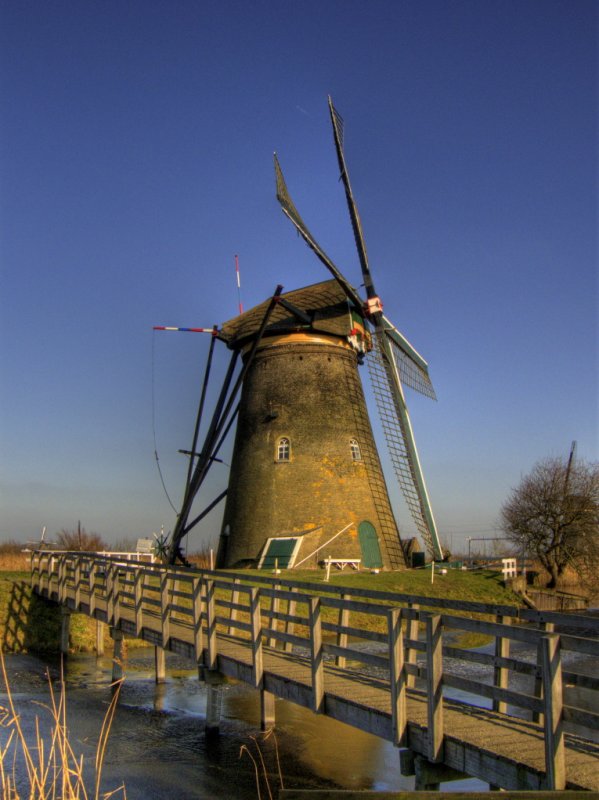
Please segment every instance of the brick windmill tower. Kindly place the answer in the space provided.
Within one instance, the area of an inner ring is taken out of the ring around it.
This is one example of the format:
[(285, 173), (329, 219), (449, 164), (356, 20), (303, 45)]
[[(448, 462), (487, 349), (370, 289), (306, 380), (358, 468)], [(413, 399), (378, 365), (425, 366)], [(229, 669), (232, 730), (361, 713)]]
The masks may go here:
[[(275, 155), (277, 194), (282, 210), (333, 277), (327, 281), (283, 294), (279, 286), (272, 298), (214, 329), (192, 450), (184, 498), (170, 544), (170, 561), (181, 558), (180, 541), (223, 497), (227, 496), (217, 558), (217, 567), (314, 566), (328, 555), (341, 559), (358, 559), (366, 567), (396, 569), (406, 566), (405, 553), (390, 502), (358, 370), (359, 364), (367, 363), (394, 470), (421, 537), (433, 558), (443, 556), (421, 469), (401, 383), (434, 398), (426, 363), (383, 314), (369, 267), (360, 221), (349, 181), (343, 149), (343, 121), (328, 98), (337, 155), (362, 271), (367, 298), (363, 299), (314, 240), (292, 202)], [(191, 505), (235, 418), (237, 424), (228, 489), (190, 523)], [(233, 356), (203, 447), (197, 451), (197, 436), (215, 339), (225, 341)], [(238, 362), (243, 364), (235, 382), (233, 377)]]

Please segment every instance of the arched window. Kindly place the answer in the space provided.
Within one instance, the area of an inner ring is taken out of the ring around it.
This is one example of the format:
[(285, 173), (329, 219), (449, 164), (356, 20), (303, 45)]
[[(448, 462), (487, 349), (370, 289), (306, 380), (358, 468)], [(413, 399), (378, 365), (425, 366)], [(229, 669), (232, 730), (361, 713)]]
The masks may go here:
[(290, 460), (290, 441), (288, 437), (283, 437), (278, 440), (276, 459), (280, 462), (286, 462)]
[(350, 447), (352, 459), (354, 461), (361, 461), (362, 459), (361, 451), (358, 442), (354, 437), (350, 441)]

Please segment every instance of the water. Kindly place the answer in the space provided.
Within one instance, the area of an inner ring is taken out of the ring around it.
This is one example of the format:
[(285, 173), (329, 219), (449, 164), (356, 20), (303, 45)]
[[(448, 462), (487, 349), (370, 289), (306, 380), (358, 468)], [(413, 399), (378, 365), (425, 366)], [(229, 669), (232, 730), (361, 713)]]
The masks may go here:
[[(244, 745), (259, 759), (256, 743), (260, 745), (273, 794), (279, 789), (277, 755), (286, 788), (318, 788), (371, 789), (391, 791), (414, 790), (414, 780), (400, 775), (398, 752), (390, 743), (282, 700), (276, 700), (276, 736), (264, 741), (259, 729), (259, 693), (241, 684), (225, 683), (220, 736), (212, 739), (204, 734), (206, 689), (185, 661), (170, 653), (167, 657), (167, 683), (155, 686), (152, 648), (129, 651), (120, 701), (110, 734), (103, 771), (103, 790), (110, 790), (125, 782), (128, 800), (139, 798), (191, 800), (230, 797), (253, 800), (257, 797), (254, 764), (248, 755), (239, 753)], [(70, 740), (76, 752), (82, 754), (92, 767), (102, 719), (110, 700), (111, 660), (90, 655), (71, 655), (66, 662), (68, 721)], [(48, 696), (44, 675), (45, 664), (29, 656), (7, 656), (15, 699), (29, 741), (33, 735), (36, 715), (44, 723), (48, 716), (41, 703), (47, 704)], [(489, 785), (475, 778), (440, 785), (445, 791), (486, 791)], [(0, 728), (0, 742), (6, 741), (6, 731)]]

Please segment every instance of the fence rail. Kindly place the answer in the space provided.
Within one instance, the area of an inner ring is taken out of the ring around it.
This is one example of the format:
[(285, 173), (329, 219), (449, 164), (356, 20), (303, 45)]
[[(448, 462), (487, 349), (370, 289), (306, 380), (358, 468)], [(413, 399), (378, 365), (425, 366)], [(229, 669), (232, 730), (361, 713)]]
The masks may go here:
[[(372, 688), (372, 710), (389, 722), (374, 728), (400, 747), (419, 739), (410, 727), (409, 698), (418, 700), (425, 710), (421, 751), (432, 763), (447, 760), (444, 746), (452, 732), (443, 709), (451, 701), (451, 708), (485, 705), (505, 719), (533, 719), (535, 735), (543, 752), (539, 788), (565, 788), (567, 762), (572, 760), (565, 735), (568, 725), (582, 726), (599, 740), (598, 679), (595, 671), (572, 666), (577, 656), (599, 659), (599, 618), (494, 605), (301, 582), (266, 575), (212, 571), (188, 571), (82, 553), (37, 552), (32, 554), (32, 583), (40, 594), (167, 649), (182, 651), (210, 670), (219, 669), (227, 658), (247, 662), (249, 683), (263, 691), (272, 669), (266, 661), (281, 653), (306, 667), (307, 704), (316, 712), (324, 711), (329, 697), (333, 707), (339, 681), (370, 679), (372, 687), (385, 690), (383, 705)], [(582, 708), (572, 702), (564, 686), (590, 692), (593, 699)], [(487, 638), (485, 650), (461, 647), (461, 637), (474, 634)], [(590, 748), (588, 775), (599, 774), (598, 748)], [(577, 762), (575, 778), (568, 777), (569, 785), (578, 786), (587, 767)], [(599, 780), (590, 778), (581, 788), (599, 788)], [(527, 645), (526, 653), (512, 651), (513, 645)], [(356, 714), (356, 726), (364, 726)]]

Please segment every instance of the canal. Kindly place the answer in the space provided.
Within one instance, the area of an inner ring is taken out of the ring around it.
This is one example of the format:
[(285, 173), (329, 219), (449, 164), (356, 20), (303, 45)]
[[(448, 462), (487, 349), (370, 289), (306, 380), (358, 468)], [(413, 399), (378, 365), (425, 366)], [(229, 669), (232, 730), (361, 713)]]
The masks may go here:
[[(258, 797), (253, 759), (241, 749), (246, 747), (260, 764), (259, 745), (264, 761), (259, 773), (267, 772), (274, 797), (280, 785), (279, 768), (286, 788), (325, 788), (393, 790), (414, 789), (414, 779), (400, 775), (398, 751), (389, 743), (282, 700), (276, 700), (276, 737), (265, 739), (259, 728), (259, 694), (243, 685), (228, 683), (224, 687), (221, 730), (219, 737), (205, 737), (206, 690), (189, 663), (170, 653), (167, 658), (167, 683), (155, 685), (152, 647), (129, 651), (119, 705), (110, 733), (103, 771), (103, 791), (112, 790), (124, 782), (128, 800), (139, 798), (190, 800), (230, 797), (251, 800)], [(75, 753), (82, 754), (91, 777), (100, 727), (110, 699), (111, 660), (90, 655), (69, 655), (65, 667), (69, 737)], [(46, 663), (31, 656), (6, 656), (13, 695), (28, 741), (34, 741), (37, 716), (43, 729), (49, 727)], [(485, 791), (489, 785), (475, 778), (440, 785), (447, 791)], [(49, 668), (55, 682), (60, 674), (56, 662)], [(0, 728), (0, 742), (6, 741), (7, 728)], [(262, 778), (262, 797), (269, 796)], [(0, 693), (0, 703), (6, 706), (6, 694)]]

